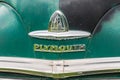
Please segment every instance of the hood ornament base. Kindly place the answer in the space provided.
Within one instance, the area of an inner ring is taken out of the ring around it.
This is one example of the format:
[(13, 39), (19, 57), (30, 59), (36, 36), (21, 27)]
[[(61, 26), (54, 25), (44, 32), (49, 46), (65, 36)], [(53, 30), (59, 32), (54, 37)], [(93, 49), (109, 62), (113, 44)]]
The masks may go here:
[(50, 19), (49, 23), (48, 30), (42, 30), (30, 32), (29, 35), (30, 36), (35, 38), (46, 39), (60, 40), (73, 39), (87, 37), (91, 35), (89, 32), (83, 31), (69, 30), (69, 25), (67, 19), (63, 13), (59, 10), (58, 10), (54, 12)]
[(90, 33), (89, 32), (81, 31), (76, 31), (72, 30), (67, 32), (61, 32), (63, 33), (59, 32), (61, 33), (54, 32), (50, 32), (46, 30), (41, 30), (43, 31), (34, 31), (28, 34), (32, 37), (43, 39), (47, 39), (58, 40), (62, 40), (73, 39), (86, 37), (90, 36)]

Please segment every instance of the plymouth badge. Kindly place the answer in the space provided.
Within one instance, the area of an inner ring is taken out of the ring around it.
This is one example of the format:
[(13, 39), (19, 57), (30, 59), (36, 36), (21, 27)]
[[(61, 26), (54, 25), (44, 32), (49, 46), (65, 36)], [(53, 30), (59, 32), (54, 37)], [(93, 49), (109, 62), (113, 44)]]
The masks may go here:
[(90, 33), (85, 31), (77, 30), (69, 30), (69, 26), (66, 16), (59, 10), (58, 10), (54, 12), (51, 17), (49, 23), (48, 30), (40, 30), (34, 31), (29, 33), (29, 36), (36, 38), (45, 39), (60, 40), (73, 39), (86, 37), (90, 36)]

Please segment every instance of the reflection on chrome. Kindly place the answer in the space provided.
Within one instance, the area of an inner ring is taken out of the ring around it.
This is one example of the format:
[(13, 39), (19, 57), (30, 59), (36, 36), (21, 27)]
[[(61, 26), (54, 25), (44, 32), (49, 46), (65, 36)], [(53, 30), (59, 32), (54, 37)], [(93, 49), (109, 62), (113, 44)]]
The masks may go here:
[(53, 32), (65, 32), (69, 30), (69, 27), (67, 19), (63, 13), (59, 10), (58, 10), (54, 12), (50, 19), (49, 23), (49, 27), (48, 31)]
[[(76, 76), (95, 74), (105, 73), (118, 72), (120, 71), (119, 68), (120, 70), (120, 57), (116, 57), (102, 58), (83, 59), (69, 60), (45, 60), (37, 59), (23, 58), (7, 57), (0, 57), (0, 71), (5, 72), (10, 72), (17, 73), (28, 74), (40, 76), (54, 77), (61, 78), (67, 77)], [(59, 74), (60, 76), (57, 75)], [(58, 76), (55, 76), (56, 75)]]

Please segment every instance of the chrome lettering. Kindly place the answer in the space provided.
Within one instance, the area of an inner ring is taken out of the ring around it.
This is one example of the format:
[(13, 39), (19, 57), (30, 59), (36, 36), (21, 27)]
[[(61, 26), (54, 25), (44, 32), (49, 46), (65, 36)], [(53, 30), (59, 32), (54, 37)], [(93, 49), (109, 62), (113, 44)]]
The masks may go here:
[[(55, 45), (43, 45), (39, 44), (41, 45), (37, 44), (34, 44), (34, 51), (47, 52), (59, 52), (57, 53), (66, 52), (72, 52), (81, 51), (85, 51), (85, 44), (75, 45), (59, 45), (61, 46)], [(82, 48), (81, 49), (81, 47), (82, 47)]]

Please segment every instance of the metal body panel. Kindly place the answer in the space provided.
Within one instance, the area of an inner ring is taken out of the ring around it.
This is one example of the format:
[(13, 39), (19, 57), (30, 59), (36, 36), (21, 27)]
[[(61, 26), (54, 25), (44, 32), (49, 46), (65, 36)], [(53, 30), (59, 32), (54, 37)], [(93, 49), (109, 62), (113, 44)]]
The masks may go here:
[(100, 19), (104, 16), (105, 13), (113, 7), (118, 5), (120, 2), (120, 0), (60, 0), (60, 10), (63, 11), (67, 18), (70, 26), (70, 29), (83, 30), (88, 31), (92, 33), (94, 30), (94, 29), (98, 23)]
[(1, 0), (7, 3), (13, 7), (18, 12), (22, 18), (25, 25), (25, 27), (27, 27), (28, 32), (35, 30), (41, 30), (48, 29), (48, 26), (49, 20), (52, 14), (55, 10), (59, 9), (59, 0), (54, 0), (56, 1), (52, 0), (51, 1), (47, 0), (33, 0), (35, 1), (27, 0)]
[(0, 56), (17, 56), (24, 57), (22, 56), (27, 57), (31, 57), (34, 55), (32, 54), (28, 54), (30, 50), (30, 42), (28, 41), (29, 39), (27, 34), (27, 30), (26, 30), (21, 18), (17, 12), (11, 7), (8, 5), (4, 3), (0, 3)]
[[(101, 20), (97, 26), (93, 34), (93, 36), (90, 41), (89, 48), (88, 50), (91, 52), (88, 52), (88, 56), (86, 56), (90, 58), (91, 57), (113, 57), (120, 56), (120, 48), (119, 50), (120, 46), (120, 41), (119, 43), (120, 37), (119, 38), (120, 34), (120, 31), (119, 33), (120, 25), (119, 21), (120, 19), (120, 6), (116, 6), (118, 7), (115, 7), (106, 13), (106, 14)], [(95, 32), (97, 31), (100, 30), (100, 32), (98, 33)]]
[(120, 68), (120, 57), (116, 57), (102, 58), (85, 59), (66, 60), (44, 60), (38, 59), (26, 58), (10, 57), (0, 57), (0, 70), (1, 72), (5, 72), (18, 73), (31, 75), (36, 76), (44, 76), (54, 78), (64, 78), (80, 76), (92, 75), (109, 73), (118, 73), (120, 71), (119, 66)]
[[(0, 0), (0, 53), (1, 59), (0, 63), (5, 65), (0, 65), (0, 71), (7, 72), (15, 72), (19, 73), (35, 75), (40, 76), (44, 76), (56, 78), (63, 78), (77, 76), (91, 75), (98, 74), (119, 72), (120, 70), (119, 55), (120, 57), (120, 41), (119, 43), (120, 37), (120, 30), (119, 32), (120, 26), (120, 5), (119, 7), (120, 0), (92, 0), (91, 1), (85, 0), (50, 0), (52, 1), (46, 0), (36, 0), (32, 1), (28, 0)], [(60, 17), (63, 17), (61, 21), (66, 30), (60, 31), (57, 27), (57, 34), (54, 32), (54, 37), (50, 35), (46, 39), (46, 35), (43, 39), (43, 33), (41, 39), (39, 35), (33, 37), (29, 36), (28, 34), (35, 31), (39, 30), (40, 31), (44, 30), (49, 32), (51, 30), (48, 30), (50, 25), (59, 26), (63, 27), (59, 25), (60, 19), (53, 15), (57, 10), (57, 15), (61, 14)], [(63, 31), (68, 31), (68, 24), (69, 26), (70, 31), (75, 30), (83, 30), (83, 32), (87, 32), (88, 34), (87, 36), (80, 34), (79, 38), (74, 38), (77, 37), (73, 34), (69, 35), (69, 34), (65, 35), (62, 39), (58, 39), (58, 33), (61, 35)], [(67, 52), (66, 49), (70, 49), (70, 45), (74, 46), (72, 50)], [(39, 45), (37, 52), (35, 49), (35, 44)], [(77, 47), (79, 51), (71, 51), (76, 50)], [(51, 24), (49, 24), (49, 21), (52, 21)], [(77, 45), (85, 45), (83, 46), (76, 46)], [(73, 38), (66, 38), (65, 36)], [(57, 45), (57, 51), (54, 47), (56, 47)], [(53, 17), (50, 19), (51, 15)], [(51, 38), (53, 39), (48, 39)], [(68, 23), (67, 22), (68, 19)]]

